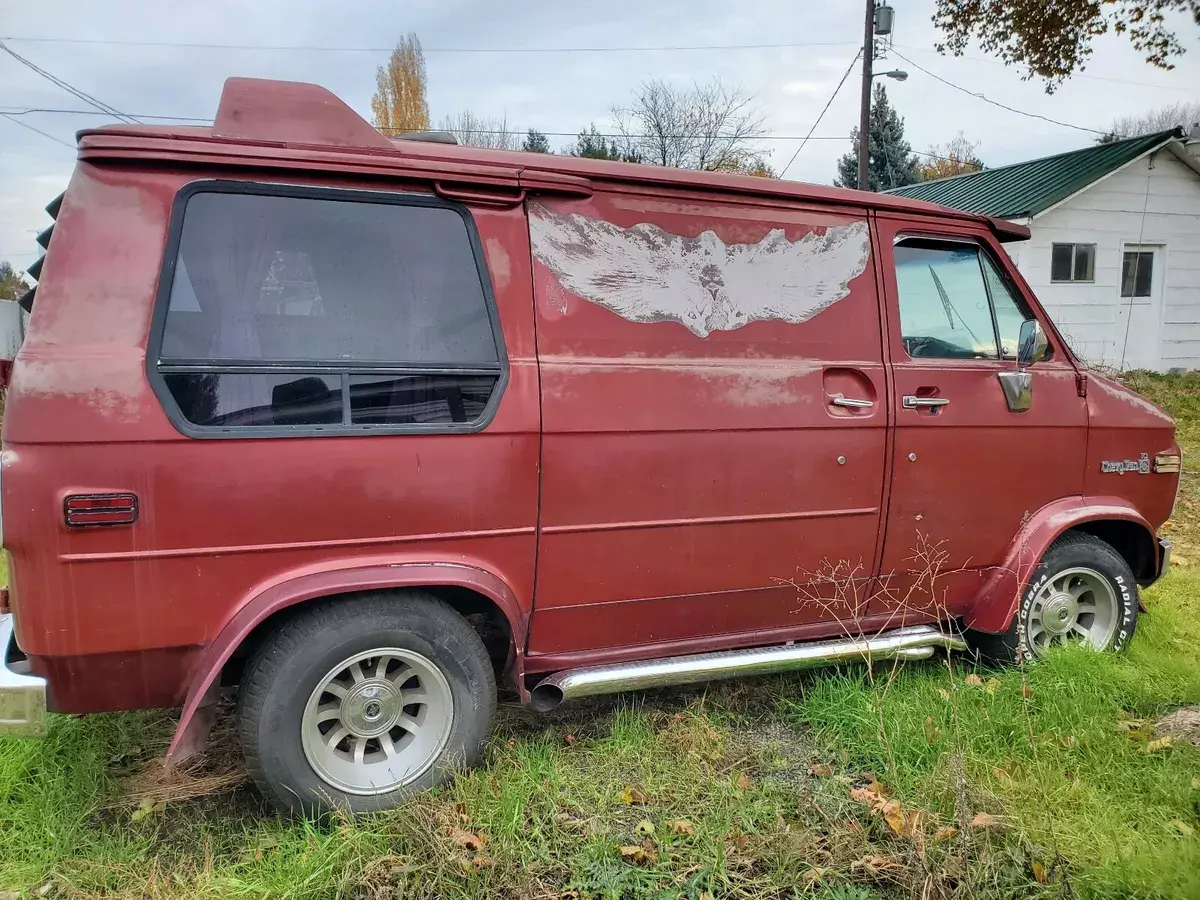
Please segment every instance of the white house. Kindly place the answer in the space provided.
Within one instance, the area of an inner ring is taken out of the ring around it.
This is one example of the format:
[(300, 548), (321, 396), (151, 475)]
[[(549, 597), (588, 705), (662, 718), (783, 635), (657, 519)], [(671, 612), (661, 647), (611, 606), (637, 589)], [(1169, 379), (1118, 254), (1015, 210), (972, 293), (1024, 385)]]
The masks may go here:
[(1188, 140), (1176, 130), (1102, 144), (1027, 162), (912, 185), (889, 192), (1029, 225), (1031, 240), (1006, 245), (1017, 266), (1077, 354), (1090, 363), (1121, 369), (1200, 369), (1200, 144), (1195, 130)]

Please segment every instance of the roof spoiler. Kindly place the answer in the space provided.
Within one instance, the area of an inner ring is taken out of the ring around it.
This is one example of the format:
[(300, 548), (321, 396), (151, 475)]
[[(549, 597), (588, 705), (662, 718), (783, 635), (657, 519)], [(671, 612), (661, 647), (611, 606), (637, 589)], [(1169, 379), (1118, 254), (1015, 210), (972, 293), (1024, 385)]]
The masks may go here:
[(1025, 225), (1021, 225), (1005, 219), (993, 217), (984, 217), (999, 241), (1003, 243), (1028, 240), (1031, 235), (1030, 229)]
[(238, 77), (226, 79), (212, 131), (214, 137), (233, 140), (306, 144), (366, 149), (395, 150), (389, 140), (334, 94), (321, 86), (309, 83)]

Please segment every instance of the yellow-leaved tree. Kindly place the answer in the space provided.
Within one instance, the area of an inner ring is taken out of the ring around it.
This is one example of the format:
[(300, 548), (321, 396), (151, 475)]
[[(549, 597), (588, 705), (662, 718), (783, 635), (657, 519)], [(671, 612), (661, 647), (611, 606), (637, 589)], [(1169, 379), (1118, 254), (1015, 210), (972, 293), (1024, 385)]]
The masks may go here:
[(378, 67), (376, 75), (377, 88), (371, 102), (375, 127), (386, 135), (429, 130), (429, 113), (426, 90), (426, 67), (420, 41), (415, 33), (410, 32), (398, 42), (386, 65)]

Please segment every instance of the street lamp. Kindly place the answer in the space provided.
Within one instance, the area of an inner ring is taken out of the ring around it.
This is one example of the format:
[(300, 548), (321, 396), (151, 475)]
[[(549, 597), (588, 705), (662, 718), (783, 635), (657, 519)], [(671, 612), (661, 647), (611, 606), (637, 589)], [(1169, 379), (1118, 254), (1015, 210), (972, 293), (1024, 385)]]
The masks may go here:
[(898, 81), (903, 82), (909, 77), (907, 72), (899, 69), (896, 69), (885, 72), (873, 73), (872, 78), (881, 76), (891, 78)]

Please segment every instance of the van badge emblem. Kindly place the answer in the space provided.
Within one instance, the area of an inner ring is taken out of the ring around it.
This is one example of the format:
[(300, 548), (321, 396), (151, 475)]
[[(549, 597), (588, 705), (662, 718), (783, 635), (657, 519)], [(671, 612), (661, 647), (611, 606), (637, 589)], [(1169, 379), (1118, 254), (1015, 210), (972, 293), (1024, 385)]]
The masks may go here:
[(1102, 460), (1101, 465), (1101, 473), (1113, 473), (1122, 475), (1129, 471), (1140, 474), (1149, 474), (1151, 470), (1151, 462), (1148, 454), (1143, 451), (1138, 459), (1110, 460)]

